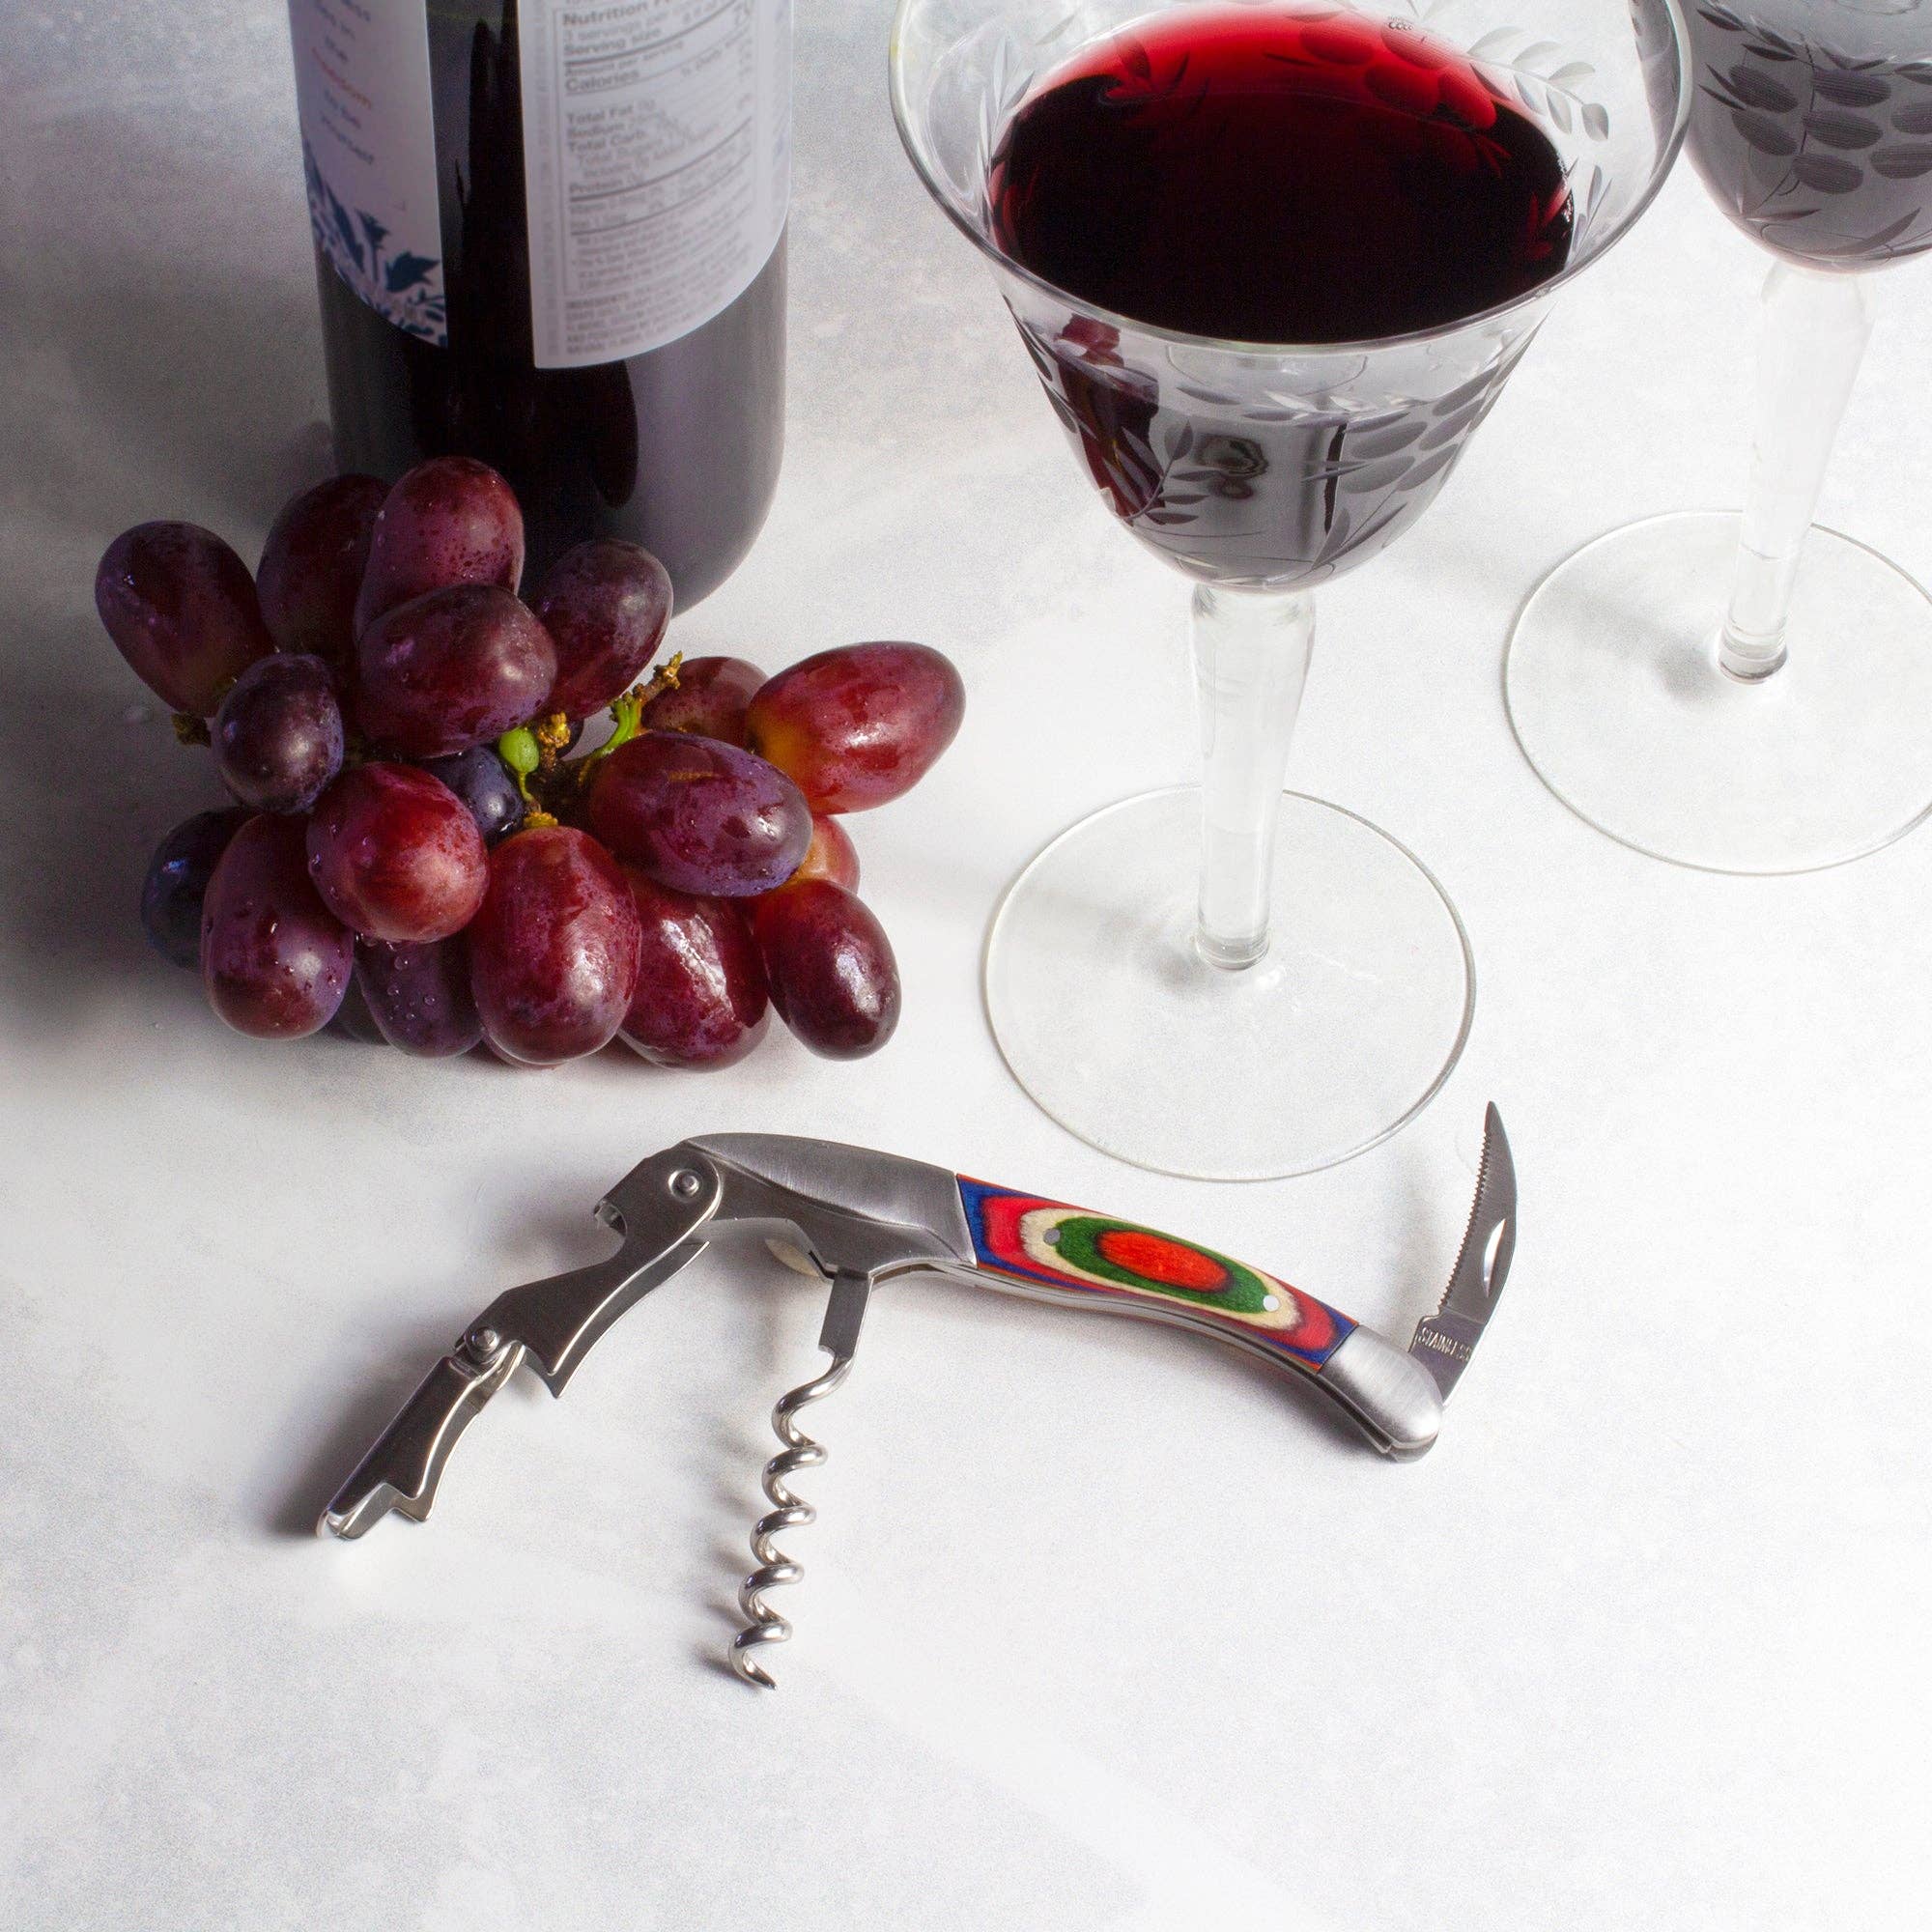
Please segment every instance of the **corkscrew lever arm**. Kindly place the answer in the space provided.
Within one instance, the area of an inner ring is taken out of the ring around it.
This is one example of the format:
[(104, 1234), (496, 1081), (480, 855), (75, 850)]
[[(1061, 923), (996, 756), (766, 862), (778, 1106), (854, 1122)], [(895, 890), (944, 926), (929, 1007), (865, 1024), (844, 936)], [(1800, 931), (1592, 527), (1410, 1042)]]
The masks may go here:
[(622, 1313), (695, 1259), (705, 1243), (703, 1231), (723, 1201), (717, 1178), (672, 1149), (635, 1169), (597, 1204), (597, 1216), (621, 1238), (615, 1255), (588, 1266), (508, 1290), (478, 1314), (453, 1349), (434, 1368), (339, 1489), (318, 1522), (318, 1531), (348, 1539), (359, 1537), (391, 1509), (420, 1522), (429, 1515), (443, 1468), (462, 1433), (526, 1361), (558, 1396), (589, 1349)]
[(950, 1174), (830, 1142), (725, 1135), (715, 1142), (755, 1144), (772, 1151), (762, 1166), (739, 1166), (701, 1141), (683, 1142), (640, 1163), (599, 1202), (596, 1214), (621, 1239), (618, 1250), (602, 1263), (506, 1291), (472, 1321), (344, 1482), (321, 1517), (317, 1532), (356, 1539), (391, 1509), (417, 1521), (427, 1519), (446, 1462), (464, 1432), (521, 1365), (527, 1363), (557, 1396), (598, 1340), (630, 1307), (687, 1266), (712, 1239), (736, 1231), (761, 1236), (795, 1264), (829, 1280), (853, 1272), (868, 1280), (959, 1257), (958, 1248), (925, 1224), (942, 1208), (957, 1223), (958, 1198)]

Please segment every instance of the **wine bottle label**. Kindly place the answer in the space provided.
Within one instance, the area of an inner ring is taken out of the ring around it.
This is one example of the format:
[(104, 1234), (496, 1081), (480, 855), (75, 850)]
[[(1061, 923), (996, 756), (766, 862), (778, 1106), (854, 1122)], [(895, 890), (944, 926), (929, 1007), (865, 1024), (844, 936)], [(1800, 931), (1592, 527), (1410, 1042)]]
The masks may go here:
[(447, 338), (426, 11), (399, 0), (289, 0), (309, 212), (316, 244), (345, 281), (370, 307), (412, 334), (440, 346)]
[(522, 0), (519, 15), (534, 358), (539, 367), (570, 367), (631, 357), (683, 336), (735, 300), (763, 268), (782, 233), (788, 197), (790, 0)]

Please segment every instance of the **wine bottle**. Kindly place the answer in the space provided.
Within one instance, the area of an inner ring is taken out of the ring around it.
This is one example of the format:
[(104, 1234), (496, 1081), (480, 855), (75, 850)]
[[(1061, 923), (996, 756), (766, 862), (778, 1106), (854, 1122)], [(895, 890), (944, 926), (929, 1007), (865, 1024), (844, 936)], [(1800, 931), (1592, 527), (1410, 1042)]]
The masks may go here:
[(746, 554), (765, 517), (776, 483), (782, 437), (785, 221), (788, 190), (790, 0), (289, 0), (335, 450), (342, 467), (391, 478), (434, 453), (473, 454), (503, 471), (525, 506), (531, 582), (562, 549), (595, 534), (639, 541), (663, 558), (684, 609), (716, 587)]

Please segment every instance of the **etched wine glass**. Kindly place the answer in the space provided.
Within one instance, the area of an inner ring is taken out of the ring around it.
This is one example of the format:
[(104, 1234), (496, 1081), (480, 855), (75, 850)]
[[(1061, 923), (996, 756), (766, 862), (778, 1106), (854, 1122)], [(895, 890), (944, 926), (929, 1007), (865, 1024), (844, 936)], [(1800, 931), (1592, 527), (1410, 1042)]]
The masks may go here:
[[(983, 975), (989, 1020), (1011, 1071), (1047, 1113), (1100, 1149), (1151, 1168), (1203, 1178), (1269, 1178), (1322, 1168), (1378, 1143), (1425, 1105), (1460, 1056), (1473, 1009), (1471, 951), (1451, 901), (1418, 858), (1356, 813), (1282, 787), (1314, 634), (1314, 588), (1384, 550), (1436, 496), (1560, 288), (1626, 232), (1662, 184), (1684, 129), (1683, 39), (1672, 0), (1422, 0), (1392, 13), (1243, 0), (900, 0), (890, 62), (895, 113), (909, 157), (940, 207), (987, 258), (1049, 403), (1089, 477), (1125, 529), (1193, 582), (1192, 645), (1203, 734), (1203, 783), (1143, 794), (1100, 810), (1053, 839), (1013, 884), (994, 920)], [(1248, 59), (1259, 36), (1272, 70), (1253, 86), (1318, 98), (1323, 123), (1221, 122), (1215, 63)], [(1309, 248), (1243, 279), (1247, 222), (1300, 221)], [(1054, 134), (1059, 102), (1114, 115), (1143, 148), (1116, 168), (1087, 124)], [(1463, 177), (1402, 235), (1411, 188), (1448, 154)], [(1522, 195), (1503, 234), (1476, 234), (1468, 210), (1506, 190)], [(1386, 114), (1369, 132), (1400, 150), (1392, 173), (1356, 142), (1355, 108)], [(1291, 334), (1264, 327), (1268, 298), (1289, 295), (1313, 324)], [(1181, 215), (1156, 247), (1152, 225), (1182, 185)], [(1061, 244), (1082, 261), (1053, 269)]]
[(1872, 270), (1932, 248), (1932, 0), (1689, 0), (1692, 160), (1727, 216), (1776, 257), (1762, 289), (1755, 434), (1743, 512), (1657, 516), (1599, 538), (1557, 568), (1523, 609), (1510, 645), (1505, 685), (1517, 737), (1545, 782), (1579, 815), (1625, 843), (1672, 862), (1730, 873), (1799, 873), (1857, 858), (1888, 844), (1932, 811), (1932, 600), (1903, 570), (1854, 539), (1811, 524), (1829, 456), (1873, 323)]

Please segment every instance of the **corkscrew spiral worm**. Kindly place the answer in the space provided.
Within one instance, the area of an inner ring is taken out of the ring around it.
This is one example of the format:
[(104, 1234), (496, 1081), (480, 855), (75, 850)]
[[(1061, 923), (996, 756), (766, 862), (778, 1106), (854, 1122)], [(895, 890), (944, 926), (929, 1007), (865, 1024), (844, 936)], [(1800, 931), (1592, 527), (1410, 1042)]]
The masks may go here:
[(773, 1539), (782, 1531), (808, 1525), (816, 1520), (816, 1509), (790, 1491), (787, 1480), (799, 1471), (824, 1463), (828, 1451), (797, 1427), (796, 1412), (833, 1391), (843, 1381), (852, 1364), (851, 1354), (837, 1354), (824, 1374), (785, 1393), (774, 1407), (771, 1425), (785, 1448), (767, 1463), (762, 1473), (762, 1489), (774, 1507), (755, 1522), (750, 1544), (758, 1567), (747, 1577), (738, 1594), (739, 1606), (748, 1623), (734, 1640), (731, 1659), (734, 1671), (747, 1682), (775, 1690), (775, 1681), (754, 1658), (759, 1647), (788, 1640), (793, 1626), (763, 1599), (773, 1587), (798, 1583), (804, 1568), (778, 1548)]

